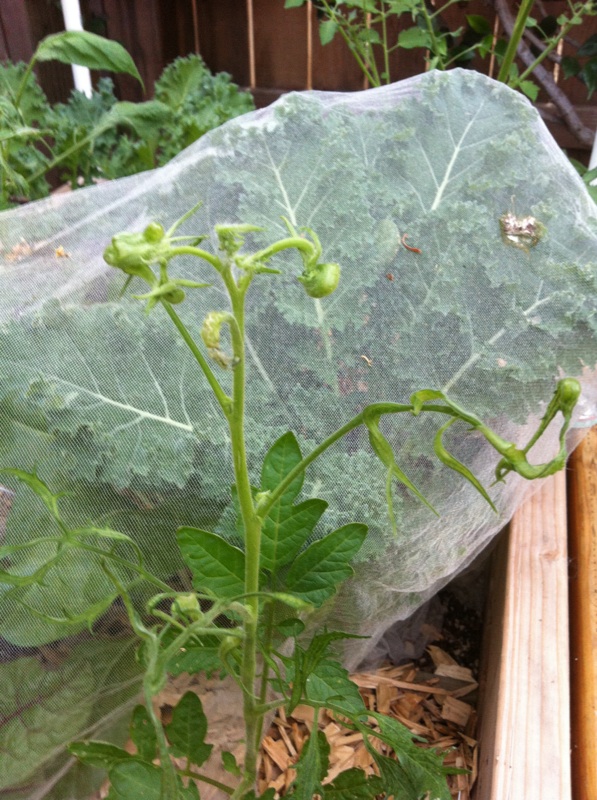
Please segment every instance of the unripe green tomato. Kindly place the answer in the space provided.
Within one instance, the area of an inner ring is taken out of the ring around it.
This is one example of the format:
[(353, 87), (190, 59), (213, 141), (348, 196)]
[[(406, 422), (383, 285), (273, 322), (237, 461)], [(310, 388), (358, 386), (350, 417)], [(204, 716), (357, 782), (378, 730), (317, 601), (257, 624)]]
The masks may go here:
[(578, 380), (571, 378), (566, 378), (559, 381), (557, 387), (557, 392), (560, 408), (564, 414), (570, 414), (576, 404), (581, 393), (581, 386)]
[(145, 228), (144, 233), (144, 237), (147, 242), (156, 243), (160, 242), (164, 238), (165, 234), (164, 229), (162, 225), (156, 222), (152, 222)]
[(308, 295), (314, 298), (322, 298), (332, 293), (337, 288), (340, 277), (340, 266), (336, 263), (317, 263), (308, 273), (304, 273), (297, 279), (303, 284)]
[(168, 302), (172, 304), (178, 304), (182, 302), (185, 298), (185, 293), (181, 288), (176, 288), (171, 291), (163, 295), (163, 299)]

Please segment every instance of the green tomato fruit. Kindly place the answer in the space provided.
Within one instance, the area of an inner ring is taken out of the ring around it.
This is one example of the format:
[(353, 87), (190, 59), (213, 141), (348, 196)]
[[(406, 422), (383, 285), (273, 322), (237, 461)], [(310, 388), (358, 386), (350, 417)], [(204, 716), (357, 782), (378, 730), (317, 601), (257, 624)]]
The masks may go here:
[(163, 295), (163, 299), (168, 302), (172, 304), (178, 304), (182, 302), (185, 298), (185, 293), (181, 288), (176, 288), (168, 292)]
[(298, 279), (303, 285), (308, 295), (314, 298), (321, 298), (333, 293), (339, 284), (340, 274), (340, 266), (336, 263), (318, 263), (307, 272), (303, 273)]
[(560, 410), (566, 416), (570, 415), (580, 396), (581, 392), (581, 386), (578, 380), (571, 378), (566, 378), (559, 381), (557, 386), (556, 393)]
[(159, 242), (163, 239), (165, 235), (165, 231), (162, 225), (156, 222), (151, 222), (145, 229), (143, 234), (146, 241), (154, 244)]

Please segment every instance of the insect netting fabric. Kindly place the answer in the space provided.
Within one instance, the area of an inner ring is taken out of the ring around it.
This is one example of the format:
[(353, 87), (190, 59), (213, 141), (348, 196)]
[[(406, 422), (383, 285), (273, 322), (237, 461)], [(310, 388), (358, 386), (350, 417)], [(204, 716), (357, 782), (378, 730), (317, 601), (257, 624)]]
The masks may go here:
[[(431, 72), (391, 86), (355, 94), (301, 93), (288, 95), (269, 108), (237, 118), (207, 135), (157, 171), (50, 198), (0, 215), (0, 466), (35, 472), (60, 498), (62, 516), (73, 525), (101, 524), (134, 537), (150, 569), (177, 587), (188, 585), (173, 535), (181, 523), (226, 532), (232, 476), (226, 425), (204, 379), (161, 306), (149, 313), (131, 296), (145, 291), (135, 279), (122, 294), (124, 276), (104, 263), (102, 254), (115, 232), (143, 230), (154, 219), (168, 226), (200, 200), (204, 205), (179, 229), (182, 234), (210, 234), (201, 247), (217, 248), (214, 224), (243, 222), (264, 228), (247, 237), (246, 249), (257, 249), (287, 234), (284, 217), (296, 227), (313, 228), (322, 242), (324, 259), (342, 265), (340, 287), (328, 298), (310, 299), (296, 280), (301, 268), (296, 254), (275, 257), (281, 276), (258, 276), (248, 293), (248, 451), (256, 483), (263, 454), (284, 431), (294, 430), (304, 454), (371, 401), (407, 402), (413, 390), (437, 388), (481, 417), (503, 436), (523, 444), (562, 375), (580, 377), (585, 390), (574, 421), (578, 429), (597, 420), (591, 374), (597, 361), (597, 212), (581, 181), (525, 98), (473, 71), (447, 73)], [(100, 566), (103, 543), (98, 539), (98, 557), (74, 549), (60, 556), (39, 582), (0, 584), (0, 793), (7, 798), (85, 798), (92, 780), (64, 753), (63, 744), (80, 735), (101, 737), (139, 690), (140, 669), (117, 602), (105, 610), (92, 636), (80, 619), (82, 611), (111, 597), (115, 589)], [(371, 638), (351, 641), (345, 664), (354, 668), (395, 620), (406, 617), (473, 559), (510, 517), (528, 485), (515, 475), (490, 489), (497, 515), (471, 486), (439, 463), (432, 450), (438, 419), (403, 414), (381, 423), (401, 468), (440, 513), (439, 518), (397, 483), (392, 488), (397, 532), (392, 530), (386, 503), (386, 471), (369, 446), (366, 430), (353, 431), (307, 471), (302, 498), (321, 497), (330, 503), (316, 536), (354, 520), (368, 523), (370, 532), (349, 583), (318, 620)], [(57, 554), (55, 523), (42, 501), (6, 473), (1, 537), (3, 545), (37, 544), (14, 551), (1, 568), (26, 578)], [(188, 294), (178, 313), (197, 340), (206, 313), (223, 309), (224, 294), (206, 265), (182, 256), (175, 274), (214, 285)], [(498, 457), (479, 436), (458, 423), (444, 437), (452, 452), (489, 487)], [(556, 434), (532, 456), (543, 461), (556, 450)], [(132, 590), (139, 604), (146, 595), (141, 583)], [(217, 373), (228, 389), (229, 372)]]

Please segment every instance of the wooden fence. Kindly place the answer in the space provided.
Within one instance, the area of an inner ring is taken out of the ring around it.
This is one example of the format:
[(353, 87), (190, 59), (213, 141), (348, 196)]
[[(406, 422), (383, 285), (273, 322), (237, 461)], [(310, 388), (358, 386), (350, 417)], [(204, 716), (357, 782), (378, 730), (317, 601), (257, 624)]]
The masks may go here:
[[(265, 105), (285, 91), (296, 89), (357, 90), (365, 87), (363, 76), (347, 47), (338, 35), (330, 45), (320, 45), (316, 12), (311, 2), (300, 8), (285, 10), (283, 0), (81, 0), (85, 28), (121, 42), (133, 56), (147, 87), (151, 87), (165, 65), (177, 56), (199, 51), (212, 71), (228, 71), (237, 83), (251, 89), (259, 106)], [(0, 4), (0, 58), (28, 60), (38, 40), (49, 33), (61, 30), (63, 25), (59, 3), (48, 0), (3, 0)], [(497, 36), (501, 34), (500, 24), (489, 0), (471, 0), (451, 7), (442, 17), (452, 31), (463, 24), (467, 14), (480, 14), (489, 19)], [(577, 78), (565, 81), (565, 92), (584, 124), (594, 131), (597, 126), (597, 93), (588, 100), (586, 88)], [(72, 86), (68, 68), (58, 64), (40, 64), (40, 80), (51, 100), (66, 98)], [(422, 50), (399, 50), (392, 54), (391, 73), (395, 81), (424, 70)], [(548, 97), (541, 93), (539, 104), (557, 140), (562, 147), (579, 149), (579, 144), (562, 123), (558, 123)], [(140, 86), (130, 78), (120, 77), (116, 82), (122, 99), (140, 100), (143, 96)], [(597, 18), (592, 18), (573, 33), (581, 42), (597, 32)], [(544, 0), (542, 13), (556, 16), (567, 8), (565, 0)], [(493, 61), (478, 59), (473, 66), (489, 74), (495, 74)], [(560, 85), (563, 77), (557, 65), (549, 66)], [(574, 46), (567, 42), (559, 52), (564, 55), (574, 52)]]

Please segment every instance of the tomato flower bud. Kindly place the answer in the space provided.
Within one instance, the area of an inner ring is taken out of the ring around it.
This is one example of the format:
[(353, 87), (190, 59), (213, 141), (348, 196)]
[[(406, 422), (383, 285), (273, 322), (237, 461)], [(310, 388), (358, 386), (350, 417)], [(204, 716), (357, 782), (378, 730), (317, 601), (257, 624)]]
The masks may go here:
[(241, 641), (239, 637), (229, 635), (222, 638), (219, 648), (219, 656), (223, 663), (227, 662), (229, 656), (234, 656), (236, 651), (240, 649)]
[(201, 331), (201, 337), (208, 350), (209, 356), (220, 366), (225, 369), (236, 364), (234, 358), (226, 354), (220, 347), (220, 333), (222, 324), (226, 322), (230, 319), (230, 314), (226, 312), (209, 312), (204, 319)]
[(201, 619), (202, 613), (197, 596), (192, 592), (190, 593), (178, 595), (171, 605), (171, 613), (175, 616), (181, 614), (191, 619), (196, 620)]
[(231, 257), (235, 255), (240, 249), (244, 242), (244, 238), (247, 233), (262, 231), (263, 228), (249, 224), (232, 224), (228, 225), (216, 225), (214, 229), (219, 240), (221, 250)]
[(113, 237), (111, 243), (105, 250), (103, 256), (105, 261), (111, 266), (119, 269), (129, 275), (139, 277), (151, 285), (155, 278), (153, 271), (149, 268), (149, 263), (154, 260), (154, 246), (146, 241), (142, 233), (122, 233)]

